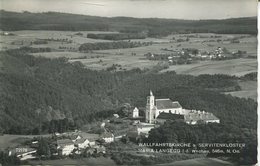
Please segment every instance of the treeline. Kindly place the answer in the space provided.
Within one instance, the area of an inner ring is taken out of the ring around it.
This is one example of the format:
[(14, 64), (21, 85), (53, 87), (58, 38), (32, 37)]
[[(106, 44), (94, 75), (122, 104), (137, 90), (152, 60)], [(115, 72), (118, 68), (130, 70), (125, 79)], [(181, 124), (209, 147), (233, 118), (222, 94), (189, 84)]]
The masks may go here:
[(256, 17), (243, 18), (239, 18), (220, 20), (201, 20), (197, 21), (187, 20), (167, 19), (151, 18), (140, 18), (118, 17), (111, 18), (79, 15), (71, 14), (50, 12), (44, 13), (32, 13), (26, 12), (22, 13), (10, 12), (2, 10), (0, 12), (0, 22), (1, 20), (0, 29), (5, 31), (24, 30), (51, 30), (74, 31), (81, 31), (85, 30), (90, 31), (116, 31), (126, 33), (138, 33), (147, 32), (149, 37), (165, 36), (174, 33), (202, 33), (239, 34), (257, 34), (257, 21)]
[(91, 43), (85, 43), (81, 45), (80, 44), (79, 51), (84, 52), (88, 52), (94, 50), (100, 50), (115, 49), (132, 48), (138, 47), (147, 46), (151, 44), (150, 42), (131, 42), (123, 41), (120, 41), (116, 42), (107, 42)]
[(105, 33), (100, 34), (88, 33), (87, 36), (89, 38), (97, 39), (110, 40), (119, 40), (140, 39), (145, 39), (146, 37), (147, 36), (143, 33), (111, 33), (103, 34)]
[(247, 74), (239, 78), (243, 79), (241, 80), (253, 81), (257, 81), (257, 74), (259, 73), (255, 72), (254, 72)]

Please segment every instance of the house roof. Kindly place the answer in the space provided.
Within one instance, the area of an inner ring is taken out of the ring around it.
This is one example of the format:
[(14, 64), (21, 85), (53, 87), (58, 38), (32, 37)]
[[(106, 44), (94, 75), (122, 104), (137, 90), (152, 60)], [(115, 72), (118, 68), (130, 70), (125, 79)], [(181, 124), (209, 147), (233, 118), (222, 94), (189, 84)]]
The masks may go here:
[(74, 134), (70, 136), (71, 140), (74, 140), (78, 138), (79, 136), (81, 139), (81, 136), (76, 134)]
[(68, 139), (60, 139), (62, 140), (57, 140), (57, 145), (59, 146), (72, 145), (74, 144), (72, 140)]
[(76, 139), (75, 144), (80, 144), (84, 143), (87, 139), (82, 138), (77, 140)]
[(157, 118), (158, 119), (174, 120), (176, 120), (180, 119), (184, 120), (184, 115), (176, 114), (169, 113), (165, 113), (163, 112), (162, 114), (161, 112)]
[(190, 113), (184, 116), (186, 122), (187, 121), (195, 121), (204, 120), (202, 121), (211, 120), (219, 120), (214, 114), (210, 113)]
[(142, 128), (140, 129), (145, 128), (154, 128), (155, 126), (156, 125), (152, 124), (148, 125), (150, 124), (146, 125), (148, 124), (142, 125), (144, 124), (139, 124), (135, 126), (138, 128)]
[(173, 102), (169, 99), (156, 99), (155, 102), (157, 109), (170, 109), (181, 108), (181, 106), (178, 101)]

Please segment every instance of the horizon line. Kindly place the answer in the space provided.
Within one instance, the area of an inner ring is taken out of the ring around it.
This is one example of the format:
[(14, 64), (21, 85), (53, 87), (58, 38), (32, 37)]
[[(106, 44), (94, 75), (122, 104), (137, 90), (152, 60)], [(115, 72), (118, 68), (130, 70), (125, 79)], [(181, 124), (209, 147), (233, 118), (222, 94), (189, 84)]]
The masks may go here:
[(36, 12), (26, 11), (28, 10), (20, 11), (14, 11), (10, 10), (0, 9), (0, 11), (8, 12), (19, 13), (26, 13), (37, 14), (52, 13), (67, 14), (83, 16), (97, 17), (104, 18), (125, 18), (142, 19), (157, 19), (174, 20), (180, 20), (197, 21), (202, 21), (219, 20), (237, 19), (248, 18), (257, 18), (257, 15), (253, 16), (230, 17), (224, 18), (216, 18), (198, 19), (191, 19), (177, 18), (159, 17), (140, 17), (122, 16), (105, 16), (91, 15), (76, 13), (65, 12), (55, 11), (48, 11)]

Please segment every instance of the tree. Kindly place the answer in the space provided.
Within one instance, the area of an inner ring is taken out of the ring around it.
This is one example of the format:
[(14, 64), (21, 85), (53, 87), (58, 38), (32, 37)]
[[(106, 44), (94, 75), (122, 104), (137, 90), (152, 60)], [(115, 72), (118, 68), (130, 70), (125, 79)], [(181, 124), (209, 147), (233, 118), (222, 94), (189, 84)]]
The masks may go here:
[(51, 155), (48, 141), (44, 138), (42, 136), (39, 141), (39, 145), (37, 149), (37, 153), (41, 158), (41, 156), (50, 157)]

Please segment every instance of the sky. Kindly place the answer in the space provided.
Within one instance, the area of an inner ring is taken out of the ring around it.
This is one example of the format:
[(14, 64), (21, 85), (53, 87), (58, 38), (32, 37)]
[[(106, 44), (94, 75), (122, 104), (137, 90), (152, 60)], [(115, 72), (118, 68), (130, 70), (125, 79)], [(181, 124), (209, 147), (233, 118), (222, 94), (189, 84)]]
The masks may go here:
[(140, 18), (162, 18), (185, 19), (197, 20), (202, 19), (219, 19), (243, 17), (249, 17), (257, 15), (257, 0), (0, 0), (0, 8), (9, 11), (15, 11), (20, 12), (24, 11), (35, 12), (46, 12), (51, 11), (86, 15), (99, 16), (111, 17), (120, 16), (135, 17)]

